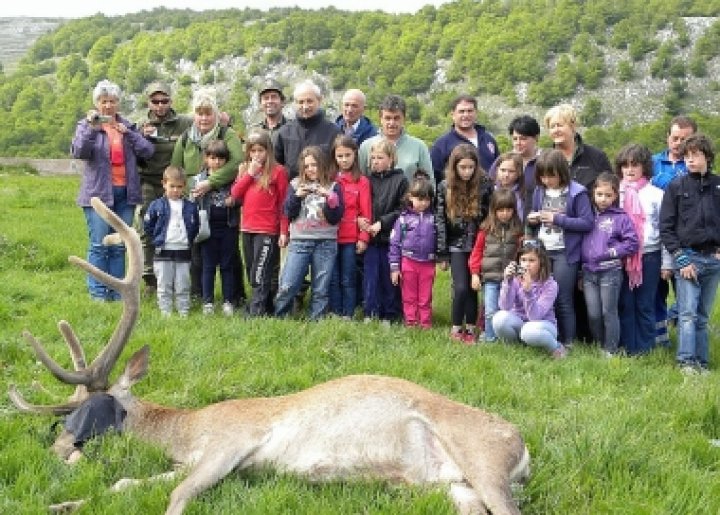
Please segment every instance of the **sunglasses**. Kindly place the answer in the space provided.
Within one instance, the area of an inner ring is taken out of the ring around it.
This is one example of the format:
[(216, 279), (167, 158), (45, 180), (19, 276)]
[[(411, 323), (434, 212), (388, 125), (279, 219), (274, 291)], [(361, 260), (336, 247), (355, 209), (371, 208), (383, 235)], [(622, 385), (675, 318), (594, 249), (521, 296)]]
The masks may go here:
[(154, 105), (162, 104), (163, 105), (171, 103), (169, 98), (163, 98), (161, 99), (151, 99), (150, 102)]

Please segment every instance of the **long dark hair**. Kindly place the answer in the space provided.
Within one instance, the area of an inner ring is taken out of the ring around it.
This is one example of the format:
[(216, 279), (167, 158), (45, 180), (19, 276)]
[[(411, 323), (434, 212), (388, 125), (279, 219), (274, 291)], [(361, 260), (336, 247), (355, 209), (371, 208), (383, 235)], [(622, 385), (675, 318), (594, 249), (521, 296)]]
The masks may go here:
[[(446, 194), (447, 214), (449, 219), (460, 218), (467, 219), (477, 217), (480, 212), (480, 183), (486, 174), (480, 164), (476, 148), (471, 144), (460, 144), (453, 149), (449, 158), (446, 170), (447, 190)], [(457, 171), (457, 164), (464, 159), (471, 159), (475, 164), (475, 171), (469, 181), (462, 180)]]
[(519, 261), (522, 256), (529, 253), (534, 253), (538, 258), (540, 266), (538, 274), (538, 281), (545, 282), (551, 275), (551, 270), (549, 257), (544, 245), (540, 240), (534, 239), (525, 240), (520, 247), (517, 254), (517, 260)]
[(517, 200), (514, 192), (506, 188), (501, 188), (494, 191), (491, 197), (488, 215), (482, 223), (480, 229), (495, 236), (500, 236), (502, 223), (497, 218), (496, 213), (499, 209), (510, 208), (513, 210), (513, 215), (507, 227), (510, 232), (517, 232), (518, 234), (522, 232), (522, 225), (517, 210)]
[(353, 181), (357, 182), (361, 176), (362, 172), (359, 166), (358, 157), (358, 146), (355, 140), (350, 136), (341, 134), (335, 138), (330, 149), (330, 154), (332, 162), (332, 171), (333, 177), (339, 170), (339, 168), (336, 161), (335, 154), (337, 148), (342, 147), (350, 148), (354, 154), (354, 161), (351, 170), (350, 170)]
[(318, 167), (318, 175), (317, 182), (324, 187), (330, 185), (331, 181), (326, 158), (325, 153), (319, 146), (308, 146), (302, 150), (298, 158), (298, 168), (299, 172), (298, 177), (301, 185), (308, 182), (305, 176), (304, 163), (305, 158), (309, 156), (314, 158)]

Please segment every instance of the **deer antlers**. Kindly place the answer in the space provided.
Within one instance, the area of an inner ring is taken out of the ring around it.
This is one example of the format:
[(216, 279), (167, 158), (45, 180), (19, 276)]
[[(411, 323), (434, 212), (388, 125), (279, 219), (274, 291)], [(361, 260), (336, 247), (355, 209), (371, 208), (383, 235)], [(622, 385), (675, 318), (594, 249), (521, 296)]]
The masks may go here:
[(66, 384), (77, 385), (75, 392), (66, 404), (41, 406), (27, 403), (13, 384), (9, 386), (9, 397), (19, 410), (32, 413), (67, 414), (80, 404), (90, 392), (103, 391), (108, 388), (108, 377), (129, 338), (138, 316), (140, 303), (139, 282), (141, 277), (143, 259), (141, 242), (136, 232), (130, 228), (98, 198), (94, 197), (90, 202), (97, 213), (116, 230), (127, 250), (128, 260), (126, 274), (123, 279), (116, 278), (100, 270), (86, 261), (75, 256), (70, 256), (69, 261), (92, 275), (107, 286), (119, 292), (123, 302), (122, 315), (110, 339), (95, 360), (87, 367), (83, 348), (68, 322), (62, 320), (58, 323), (58, 327), (69, 349), (74, 367), (74, 371), (65, 369), (54, 360), (34, 336), (27, 330), (23, 332), (23, 336), (33, 348), (37, 357), (57, 379)]

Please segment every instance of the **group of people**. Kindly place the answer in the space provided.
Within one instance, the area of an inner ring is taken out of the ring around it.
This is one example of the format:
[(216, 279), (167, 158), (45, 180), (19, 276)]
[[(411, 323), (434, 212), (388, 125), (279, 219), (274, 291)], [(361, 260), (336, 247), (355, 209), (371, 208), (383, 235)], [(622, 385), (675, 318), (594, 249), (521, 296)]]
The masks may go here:
[[(90, 240), (89, 262), (116, 277), (124, 274), (124, 247), (103, 245), (103, 237), (113, 230), (90, 208), (89, 198), (97, 195), (129, 225), (139, 210), (145, 254), (145, 290), (155, 293), (162, 315), (190, 313), (192, 293), (202, 300), (202, 313), (214, 314), (215, 276), (220, 271), (223, 314), (231, 315), (243, 301), (249, 316), (288, 315), (310, 289), (309, 315), (314, 321), (330, 313), (349, 320), (361, 306), (365, 320), (399, 321), (422, 328), (432, 327), (432, 293), (436, 269), (451, 270), (451, 339), (471, 345), (479, 341), (516, 340), (546, 349), (560, 359), (577, 337), (598, 341), (606, 355), (644, 353), (667, 340), (667, 295), (672, 282), (677, 302), (678, 364), (684, 371), (706, 371), (709, 363), (707, 324), (720, 276), (720, 182), (712, 172), (714, 148), (689, 117), (675, 117), (670, 124), (667, 149), (654, 156), (643, 145), (631, 144), (620, 150), (613, 167), (603, 151), (582, 141), (574, 108), (564, 103), (549, 110), (543, 121), (554, 148), (539, 150), (540, 124), (529, 115), (516, 117), (508, 127), (513, 149), (501, 154), (494, 138), (478, 121), (475, 97), (460, 94), (451, 104), (452, 127), (430, 147), (405, 131), (405, 101), (390, 94), (379, 104), (379, 129), (364, 115), (365, 95), (352, 88), (343, 95), (342, 113), (334, 122), (326, 119), (320, 87), (307, 80), (293, 90), (295, 118), (285, 118), (283, 88), (270, 79), (257, 94), (264, 118), (241, 139), (209, 91), (199, 90), (193, 98), (191, 117), (175, 114), (168, 85), (156, 82), (147, 88), (149, 117), (138, 127), (119, 115), (120, 89), (104, 80), (93, 91), (94, 108), (78, 124), (72, 147), (74, 157), (87, 161), (78, 202), (85, 212)], [(115, 300), (118, 294), (89, 276), (88, 287), (92, 299)], [(245, 300), (244, 277), (250, 283), (250, 298)]]

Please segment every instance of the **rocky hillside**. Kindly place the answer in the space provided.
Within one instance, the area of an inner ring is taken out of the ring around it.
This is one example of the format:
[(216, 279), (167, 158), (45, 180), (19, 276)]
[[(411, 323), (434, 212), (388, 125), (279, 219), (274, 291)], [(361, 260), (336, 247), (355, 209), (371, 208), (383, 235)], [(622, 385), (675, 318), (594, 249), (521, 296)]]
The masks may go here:
[(26, 18), (0, 18), (0, 63), (6, 72), (12, 72), (15, 68), (18, 61), (27, 51), (31, 46), (40, 36), (53, 30), (63, 21), (61, 19), (51, 18)]

